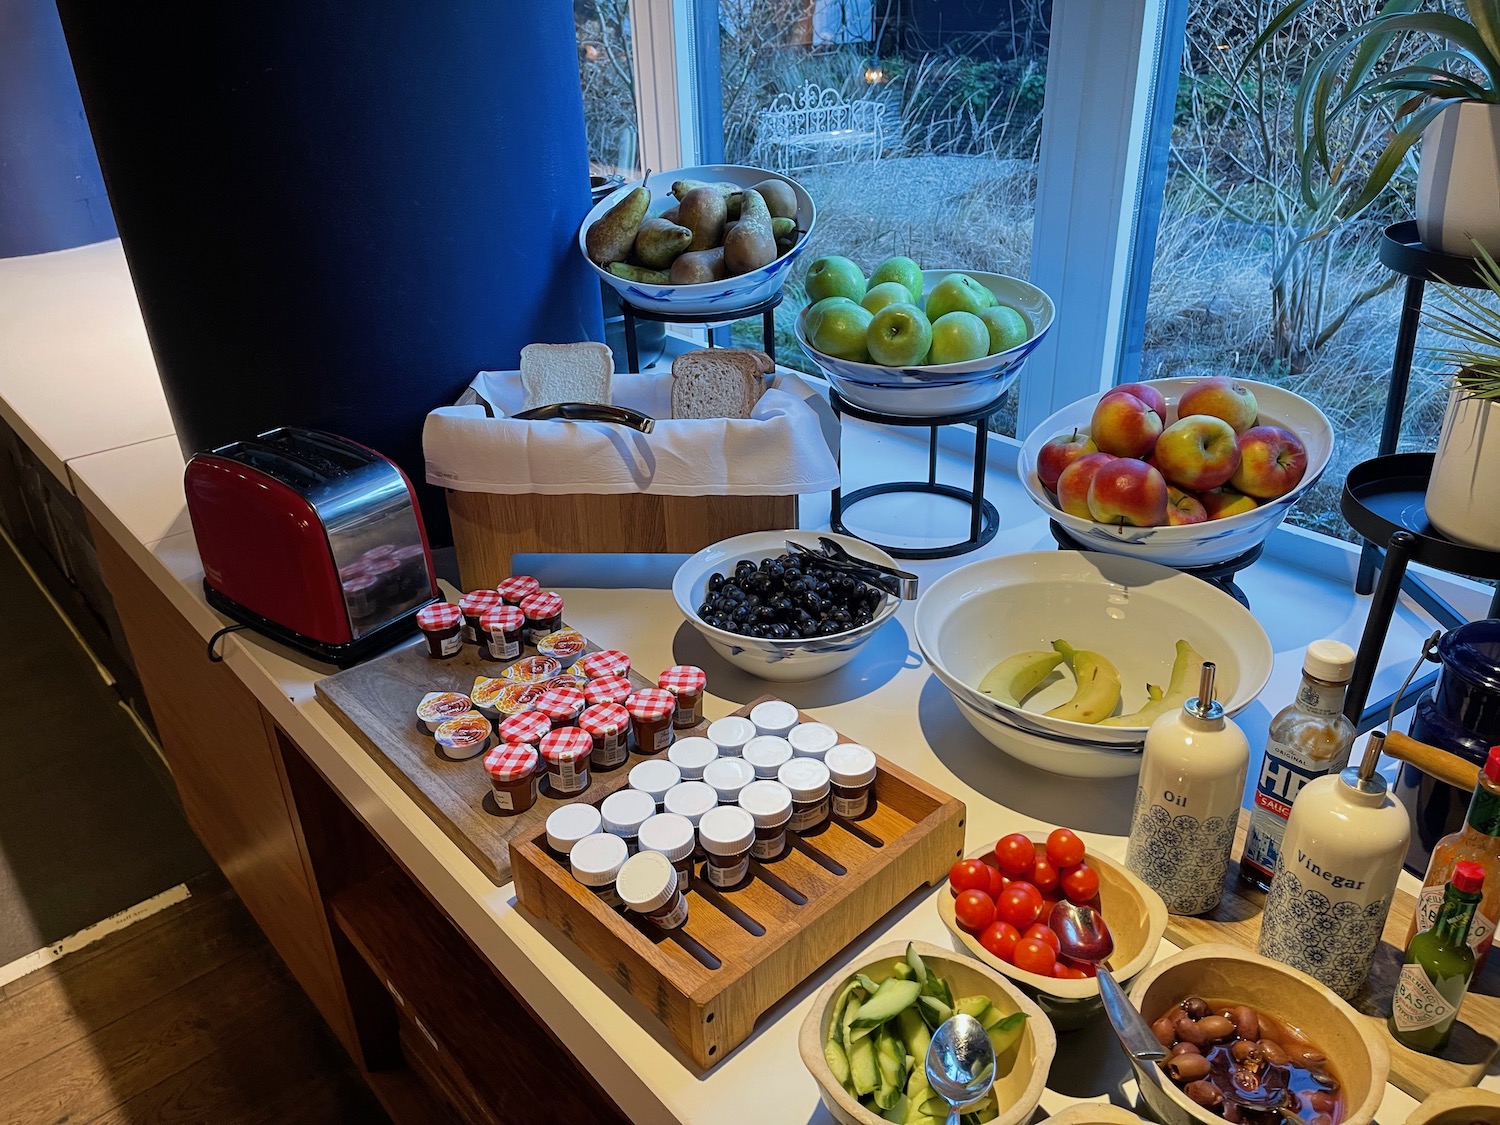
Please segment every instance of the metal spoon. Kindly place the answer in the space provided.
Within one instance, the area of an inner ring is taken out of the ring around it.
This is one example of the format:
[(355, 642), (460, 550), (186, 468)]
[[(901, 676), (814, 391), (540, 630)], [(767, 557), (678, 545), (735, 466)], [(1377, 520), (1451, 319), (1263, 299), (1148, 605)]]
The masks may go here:
[(943, 1022), (933, 1034), (925, 1062), (925, 1070), (930, 1089), (950, 1104), (946, 1125), (959, 1125), (960, 1107), (982, 1098), (990, 1089), (995, 1080), (995, 1055), (986, 1031), (977, 1019), (965, 1014), (958, 1014)]
[(1108, 1019), (1126, 1053), (1135, 1059), (1144, 1062), (1158, 1061), (1167, 1057), (1167, 1051), (1160, 1044), (1147, 1021), (1130, 1002), (1110, 971), (1109, 958), (1114, 950), (1113, 938), (1098, 911), (1090, 906), (1063, 900), (1055, 905), (1049, 917), (1049, 926), (1059, 938), (1060, 952), (1071, 959), (1095, 964), (1101, 998)]

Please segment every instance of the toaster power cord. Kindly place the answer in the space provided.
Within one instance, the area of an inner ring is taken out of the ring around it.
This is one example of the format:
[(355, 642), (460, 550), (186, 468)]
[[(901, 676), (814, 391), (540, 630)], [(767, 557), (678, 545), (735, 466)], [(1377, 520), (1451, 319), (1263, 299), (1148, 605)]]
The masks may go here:
[(247, 628), (246, 624), (238, 623), (220, 629), (211, 636), (207, 643), (207, 658), (212, 663), (221, 663), (224, 659), (222, 652), (218, 651), (218, 642), (227, 634)]

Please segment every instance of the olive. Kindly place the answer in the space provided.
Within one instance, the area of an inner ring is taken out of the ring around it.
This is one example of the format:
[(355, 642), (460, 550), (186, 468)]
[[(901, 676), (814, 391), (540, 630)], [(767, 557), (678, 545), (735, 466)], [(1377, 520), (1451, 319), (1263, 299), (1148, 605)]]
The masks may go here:
[(1312, 1070), (1322, 1067), (1326, 1062), (1326, 1056), (1321, 1052), (1309, 1046), (1298, 1044), (1287, 1049), (1286, 1053), (1290, 1063)]
[(1209, 1004), (1202, 997), (1190, 996), (1182, 1001), (1179, 1007), (1194, 1020), (1199, 1020), (1211, 1014), (1212, 1010)]
[(1184, 1054), (1169, 1059), (1162, 1064), (1165, 1071), (1176, 1083), (1185, 1084), (1207, 1077), (1210, 1071), (1210, 1061), (1200, 1054)]
[(1289, 1062), (1289, 1056), (1279, 1043), (1269, 1039), (1261, 1039), (1258, 1044), (1263, 1055), (1268, 1063), (1278, 1066), (1286, 1066)]
[(1184, 1054), (1201, 1055), (1201, 1051), (1196, 1045), (1185, 1042), (1178, 1042), (1171, 1046), (1169, 1053), (1169, 1057), (1176, 1057)]
[(1338, 1096), (1333, 1092), (1322, 1090), (1316, 1090), (1306, 1095), (1306, 1105), (1316, 1113), (1332, 1115), (1338, 1106)]
[(1228, 1018), (1232, 1020), (1241, 1039), (1250, 1040), (1258, 1040), (1260, 1036), (1260, 1023), (1259, 1016), (1256, 1010), (1246, 1005), (1240, 1005), (1230, 1009), (1226, 1014)]
[(1335, 1092), (1340, 1089), (1340, 1083), (1332, 1074), (1323, 1069), (1313, 1068), (1310, 1072), (1310, 1076), (1324, 1091)]
[(1230, 1055), (1236, 1062), (1253, 1064), (1257, 1065), (1265, 1060), (1257, 1041), (1241, 1039), (1234, 1042), (1230, 1047)]
[(1163, 1016), (1151, 1025), (1153, 1033), (1161, 1045), (1165, 1047), (1172, 1047), (1177, 1038), (1176, 1032), (1172, 1020), (1167, 1016)]
[(1205, 1080), (1191, 1081), (1185, 1088), (1184, 1093), (1195, 1103), (1206, 1108), (1215, 1108), (1222, 1104), (1224, 1100), (1222, 1092), (1213, 1083)]

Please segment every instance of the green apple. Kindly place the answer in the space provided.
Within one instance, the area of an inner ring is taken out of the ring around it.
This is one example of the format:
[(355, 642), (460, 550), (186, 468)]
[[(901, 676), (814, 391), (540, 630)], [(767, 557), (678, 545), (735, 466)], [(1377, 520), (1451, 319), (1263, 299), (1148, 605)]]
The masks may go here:
[(928, 295), (925, 308), (929, 321), (935, 324), (940, 318), (950, 312), (961, 311), (976, 315), (984, 309), (996, 304), (996, 298), (989, 290), (966, 274), (952, 274), (939, 281)]
[(920, 307), (922, 303), (923, 279), (922, 271), (916, 262), (908, 257), (896, 256), (887, 259), (880, 264), (871, 276), (869, 284), (873, 287), (882, 283), (893, 282), (901, 283), (908, 291), (910, 302)]
[(997, 304), (982, 310), (978, 315), (985, 324), (989, 333), (988, 354), (995, 354), (1023, 344), (1031, 336), (1028, 325), (1023, 315), (1013, 308), (1002, 304)]
[(911, 303), (909, 292), (904, 284), (893, 282), (884, 282), (871, 286), (859, 303), (873, 314), (891, 304), (902, 303)]
[(933, 339), (932, 327), (921, 310), (913, 304), (904, 302), (887, 305), (874, 315), (867, 330), (866, 339), (869, 354), (875, 362), (884, 366), (912, 366), (921, 364), (926, 356)]
[(805, 279), (805, 288), (810, 305), (831, 297), (844, 297), (858, 303), (865, 295), (867, 290), (866, 280), (858, 265), (847, 257), (835, 256), (818, 257), (809, 267)]
[(834, 357), (868, 363), (869, 355), (866, 346), (866, 334), (872, 319), (871, 313), (847, 297), (834, 296), (822, 299), (807, 310), (805, 325), (808, 340), (817, 351)]
[(989, 330), (977, 314), (956, 310), (945, 314), (932, 324), (929, 363), (934, 365), (963, 362), (981, 358), (988, 354), (990, 341)]

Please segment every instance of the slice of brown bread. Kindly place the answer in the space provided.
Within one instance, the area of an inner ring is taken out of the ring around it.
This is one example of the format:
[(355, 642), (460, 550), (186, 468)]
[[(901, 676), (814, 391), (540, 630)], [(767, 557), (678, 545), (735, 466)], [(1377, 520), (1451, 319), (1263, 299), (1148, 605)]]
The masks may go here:
[(594, 341), (565, 344), (529, 344), (520, 352), (520, 372), (525, 394), (523, 409), (567, 402), (610, 404), (613, 369), (612, 353), (606, 345)]
[(771, 363), (764, 353), (738, 349), (700, 349), (680, 355), (673, 361), (671, 399), (673, 419), (749, 418), (764, 389), (762, 372)]

